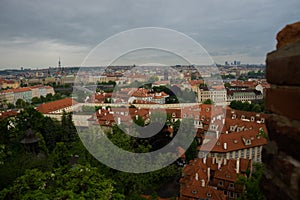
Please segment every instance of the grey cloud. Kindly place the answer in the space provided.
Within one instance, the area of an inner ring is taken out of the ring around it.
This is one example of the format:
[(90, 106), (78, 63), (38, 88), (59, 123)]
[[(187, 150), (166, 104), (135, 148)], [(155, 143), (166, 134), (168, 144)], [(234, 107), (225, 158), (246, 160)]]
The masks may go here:
[[(253, 58), (253, 62), (263, 62), (262, 55), (274, 48), (276, 32), (286, 24), (299, 20), (299, 10), (300, 4), (299, 0), (289, 0), (285, 1), (273, 0), (258, 0), (246, 1), (234, 0), (228, 1), (222, 0), (206, 1), (192, 0), (188, 1), (160, 0), (149, 1), (143, 0), (136, 1), (130, 0), (96, 0), (92, 1), (68, 0), (42, 1), (36, 0), (29, 1), (1, 0), (0, 5), (0, 41), (5, 42), (6, 46), (0, 46), (1, 52), (7, 50), (6, 57), (0, 56), (0, 66), (35, 65), (33, 61), (16, 62), (7, 52), (11, 52), (19, 46), (21, 51), (24, 45), (16, 42), (21, 40), (45, 42), (49, 41), (71, 47), (77, 46), (81, 49), (85, 49), (84, 54), (95, 45), (114, 34), (132, 28), (148, 26), (167, 27), (185, 33), (200, 43), (213, 55), (220, 56), (229, 56), (233, 58), (235, 54), (245, 54)], [(51, 65), (53, 57), (47, 57), (47, 52), (43, 52), (45, 66)], [(33, 44), (35, 53), (44, 51)], [(67, 57), (72, 58), (72, 52), (71, 48)]]

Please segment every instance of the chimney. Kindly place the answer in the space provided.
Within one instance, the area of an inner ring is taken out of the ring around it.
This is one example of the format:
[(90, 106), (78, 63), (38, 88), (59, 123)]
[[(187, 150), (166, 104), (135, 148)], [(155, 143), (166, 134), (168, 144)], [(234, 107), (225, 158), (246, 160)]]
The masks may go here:
[(119, 125), (121, 124), (121, 120), (119, 116), (117, 119), (118, 126)]
[(225, 157), (224, 162), (224, 167), (227, 163), (227, 159)]
[(207, 170), (208, 184), (210, 181), (210, 167), (208, 167)]
[(216, 137), (218, 140), (219, 136), (219, 131), (216, 131)]
[(136, 120), (138, 120), (138, 115), (135, 116)]
[(204, 187), (205, 187), (205, 180), (203, 179), (201, 179), (201, 186)]
[(198, 173), (196, 173), (195, 178), (198, 182), (198, 177), (199, 179), (198, 175), (199, 177)]
[(236, 162), (236, 173), (238, 174), (239, 173), (240, 163), (240, 159), (238, 158)]
[(204, 157), (203, 160), (203, 164), (206, 164), (206, 157)]
[(224, 150), (228, 149), (227, 148), (227, 143), (226, 142), (222, 145), (224, 146)]
[(224, 126), (225, 122), (225, 119), (222, 119), (222, 123)]
[(215, 164), (215, 157), (213, 157), (212, 160), (212, 164)]
[(99, 108), (98, 113), (101, 114), (101, 109), (100, 110)]
[(218, 162), (218, 169), (222, 168), (221, 167), (222, 162)]

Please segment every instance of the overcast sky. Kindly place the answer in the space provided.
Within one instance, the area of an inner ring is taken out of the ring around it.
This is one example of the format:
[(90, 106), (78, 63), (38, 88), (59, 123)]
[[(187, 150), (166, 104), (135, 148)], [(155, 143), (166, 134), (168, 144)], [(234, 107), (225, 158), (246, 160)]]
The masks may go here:
[(0, 0), (0, 68), (43, 67), (57, 66), (57, 61), (60, 56), (64, 66), (79, 66), (87, 54), (100, 42), (115, 34), (129, 29), (141, 27), (160, 27), (172, 29), (181, 32), (194, 39), (204, 47), (217, 63), (223, 64), (225, 60), (231, 61), (239, 60), (243, 63), (264, 63), (266, 53), (275, 49), (276, 41), (276, 33), (286, 25), (300, 20), (300, 0), (294, 0), (199, 0), (187, 1), (179, 0), (97, 0), (93, 1), (77, 0), (30, 0), (26, 1), (6, 0)]

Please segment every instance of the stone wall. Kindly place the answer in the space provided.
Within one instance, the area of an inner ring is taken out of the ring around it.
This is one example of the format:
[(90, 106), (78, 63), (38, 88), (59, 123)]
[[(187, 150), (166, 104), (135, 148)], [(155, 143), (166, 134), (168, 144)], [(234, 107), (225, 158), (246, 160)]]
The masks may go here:
[(267, 56), (266, 65), (267, 63), (266, 71), (267, 81), (271, 84), (271, 88), (267, 90), (266, 101), (266, 105), (271, 114), (266, 123), (268, 130), (270, 140), (268, 144), (264, 149), (262, 158), (266, 168), (264, 177), (261, 185), (264, 191), (266, 199), (281, 199), (290, 200), (300, 199), (300, 115), (300, 22), (285, 26), (278, 34), (277, 37), (277, 50), (270, 53)]

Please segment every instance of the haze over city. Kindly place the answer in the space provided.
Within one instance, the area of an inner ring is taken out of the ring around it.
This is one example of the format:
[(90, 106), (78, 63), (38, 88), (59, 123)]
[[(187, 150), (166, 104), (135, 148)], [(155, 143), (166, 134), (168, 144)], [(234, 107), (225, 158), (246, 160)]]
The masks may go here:
[(99, 43), (113, 35), (129, 29), (141, 27), (160, 27), (172, 29), (184, 33), (202, 45), (212, 57), (216, 63), (224, 64), (224, 62), (238, 60), (243, 63), (264, 64), (266, 52), (275, 49), (275, 34), (287, 24), (292, 23), (298, 20), (300, 3), (298, 0), (279, 1), (275, 0), (266, 0), (240, 1), (236, 0), (228, 1), (219, 0), (215, 1), (123, 1), (119, 0), (114, 1), (26, 1), (4, 0), (0, 3), (0, 69), (25, 67), (26, 68), (44, 68), (57, 65), (58, 58), (61, 57), (64, 66), (80, 66), (86, 55)]

